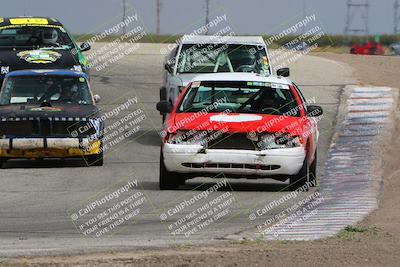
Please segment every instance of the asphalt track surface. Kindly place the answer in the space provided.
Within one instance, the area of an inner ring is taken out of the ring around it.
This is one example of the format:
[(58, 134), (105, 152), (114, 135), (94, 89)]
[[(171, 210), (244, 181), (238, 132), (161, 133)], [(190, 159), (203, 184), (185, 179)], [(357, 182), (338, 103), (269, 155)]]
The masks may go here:
[[(215, 242), (222, 242), (226, 239), (234, 238), (242, 231), (256, 231), (257, 222), (249, 220), (249, 214), (269, 203), (291, 193), (285, 190), (286, 184), (267, 179), (254, 180), (238, 179), (229, 179), (226, 186), (191, 205), (174, 215), (161, 220), (160, 216), (178, 204), (190, 200), (216, 184), (217, 180), (198, 178), (189, 181), (177, 191), (159, 191), (158, 186), (160, 138), (158, 134), (161, 128), (161, 119), (154, 106), (158, 100), (158, 91), (163, 79), (162, 56), (159, 51), (163, 44), (141, 44), (137, 50), (100, 71), (93, 70), (91, 83), (93, 91), (103, 97), (99, 105), (104, 112), (111, 111), (130, 99), (139, 101), (106, 120), (106, 125), (114, 125), (127, 115), (138, 110), (145, 118), (134, 125), (135, 131), (113, 145), (105, 155), (104, 167), (85, 167), (86, 163), (80, 160), (20, 161), (8, 162), (0, 172), (0, 255), (44, 254), (138, 248), (143, 247), (157, 247)], [(291, 66), (291, 79), (296, 82), (308, 98), (315, 97), (317, 103), (323, 107), (325, 114), (319, 125), (321, 135), (318, 150), (318, 172), (321, 173), (330, 143), (342, 89), (347, 85), (356, 83), (352, 77), (350, 68), (336, 62), (312, 56), (303, 56)], [(138, 209), (126, 211), (133, 216), (106, 233), (96, 237), (94, 232), (85, 236), (82, 232), (89, 227), (78, 228), (92, 218), (97, 216), (131, 194), (132, 190), (124, 195), (106, 202), (87, 214), (75, 220), (71, 219), (77, 212), (96, 200), (100, 200), (128, 183), (128, 181), (138, 181), (133, 192), (140, 192), (136, 200), (144, 197), (144, 202), (135, 206), (141, 210), (136, 214), (131, 213)], [(185, 217), (212, 199), (221, 199), (224, 194), (233, 200), (225, 203), (228, 214), (202, 227), (199, 231), (188, 236), (171, 234), (178, 220)], [(301, 199), (313, 193), (313, 189), (306, 193), (302, 193), (295, 199), (287, 201), (264, 214), (263, 218), (272, 217)], [(97, 45), (96, 50), (103, 45)]]

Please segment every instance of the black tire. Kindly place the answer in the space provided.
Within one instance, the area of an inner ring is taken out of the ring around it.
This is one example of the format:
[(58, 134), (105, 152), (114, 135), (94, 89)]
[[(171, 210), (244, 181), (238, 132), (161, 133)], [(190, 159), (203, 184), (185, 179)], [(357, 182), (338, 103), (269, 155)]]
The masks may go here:
[(307, 162), (308, 156), (306, 156), (304, 160), (303, 164), (298, 174), (294, 175), (289, 178), (289, 190), (294, 191), (306, 184), (308, 180), (309, 176), (309, 168)]
[(7, 162), (7, 158), (1, 157), (0, 158), (0, 169), (3, 169), (4, 168), (4, 164)]
[(175, 172), (170, 172), (166, 169), (163, 156), (162, 151), (160, 151), (160, 163), (159, 186), (160, 190), (171, 190), (178, 189), (180, 184), (181, 186), (183, 183), (184, 185), (185, 181), (181, 176), (181, 175)]
[(309, 168), (309, 180), (311, 183), (311, 187), (315, 187), (317, 184), (317, 150), (315, 150), (315, 156), (313, 161)]
[(166, 95), (167, 97), (166, 91), (166, 87), (161, 87), (159, 90), (160, 101), (166, 100)]
[(102, 152), (99, 154), (89, 155), (85, 157), (85, 159), (87, 163), (88, 166), (103, 166), (103, 152)]

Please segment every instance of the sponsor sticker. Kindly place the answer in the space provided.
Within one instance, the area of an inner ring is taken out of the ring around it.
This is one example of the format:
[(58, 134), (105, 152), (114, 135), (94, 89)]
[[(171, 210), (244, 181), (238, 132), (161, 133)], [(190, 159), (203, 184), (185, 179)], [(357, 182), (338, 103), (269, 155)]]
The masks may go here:
[(200, 87), (201, 83), (202, 82), (196, 81), (192, 83), (192, 88), (196, 88)]
[(48, 112), (58, 112), (63, 111), (59, 108), (51, 107), (35, 107), (37, 108), (32, 108), (28, 111), (39, 112), (45, 111)]
[(17, 54), (17, 56), (26, 61), (30, 63), (39, 64), (44, 64), (53, 63), (58, 60), (61, 56), (61, 54), (57, 52), (53, 51), (37, 50), (30, 50), (28, 51), (22, 51)]
[(289, 86), (286, 84), (282, 84), (272, 83), (271, 86), (272, 88), (279, 89), (289, 89)]

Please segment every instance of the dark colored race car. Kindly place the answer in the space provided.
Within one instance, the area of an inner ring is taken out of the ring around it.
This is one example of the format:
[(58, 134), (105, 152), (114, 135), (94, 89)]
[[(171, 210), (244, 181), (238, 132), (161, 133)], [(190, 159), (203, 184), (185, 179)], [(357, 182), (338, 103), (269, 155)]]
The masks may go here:
[(99, 111), (95, 104), (99, 100), (99, 96), (93, 95), (90, 89), (87, 75), (81, 72), (66, 70), (28, 70), (24, 71), (16, 71), (6, 74), (0, 95), (0, 164), (9, 159), (23, 158), (28, 159), (55, 158), (84, 157), (88, 165), (103, 166), (103, 151), (102, 147), (103, 125)]
[(79, 48), (72, 37), (59, 21), (55, 19), (49, 18), (15, 17), (17, 18), (0, 18), (0, 86), (5, 75), (11, 71), (27, 69), (70, 69), (78, 71), (82, 71), (88, 74), (89, 70), (89, 65), (87, 60), (81, 52), (90, 50), (90, 45), (83, 42)]

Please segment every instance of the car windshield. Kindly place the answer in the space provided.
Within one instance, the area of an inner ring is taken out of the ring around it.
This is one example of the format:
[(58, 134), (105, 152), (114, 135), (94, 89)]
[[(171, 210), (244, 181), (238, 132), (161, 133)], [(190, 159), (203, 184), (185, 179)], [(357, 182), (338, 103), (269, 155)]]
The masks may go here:
[(7, 78), (3, 85), (0, 96), (0, 105), (19, 104), (40, 104), (46, 102), (53, 104), (65, 104), (69, 103), (74, 104), (92, 104), (92, 100), (86, 79), (82, 77), (60, 76), (50, 76), (20, 76)]
[(54, 48), (69, 49), (73, 48), (73, 42), (67, 33), (63, 28), (59, 28), (39, 26), (16, 26), (10, 27), (6, 27), (0, 28), (0, 48), (23, 48), (30, 47), (43, 48), (45, 47), (50, 48)]
[(260, 48), (254, 45), (218, 44), (198, 44), (194, 45), (183, 45), (178, 60), (178, 64), (177, 73), (205, 73), (228, 72), (251, 72), (256, 73), (269, 74), (269, 64), (265, 49), (264, 47)]
[(221, 112), (242, 113), (253, 113), (277, 115), (300, 116), (297, 103), (288, 85), (280, 84), (275, 84), (259, 82), (229, 82), (211, 81), (209, 82), (193, 82), (184, 97), (177, 110), (178, 113), (191, 112), (204, 112), (217, 113)]

